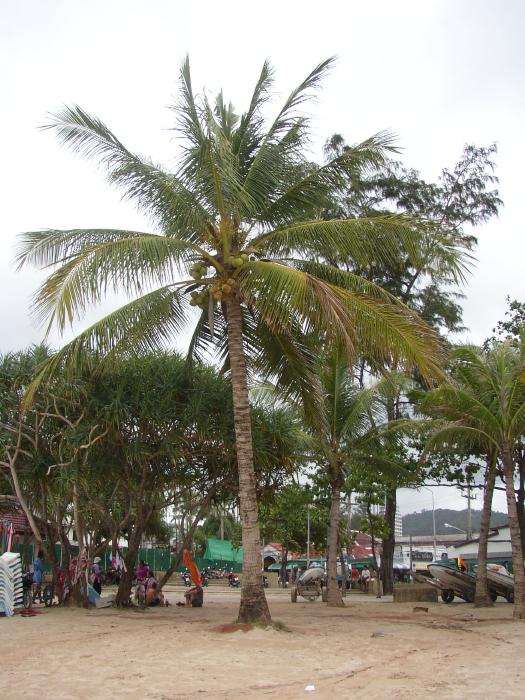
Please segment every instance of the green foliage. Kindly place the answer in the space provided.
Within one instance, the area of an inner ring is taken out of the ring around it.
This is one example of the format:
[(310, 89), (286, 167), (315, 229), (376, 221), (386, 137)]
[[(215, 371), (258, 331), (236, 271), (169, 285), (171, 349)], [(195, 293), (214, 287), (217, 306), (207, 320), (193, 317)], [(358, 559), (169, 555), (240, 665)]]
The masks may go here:
[[(450, 331), (461, 331), (462, 312), (459, 302), (462, 296), (449, 286), (461, 281), (457, 264), (462, 258), (467, 262), (476, 241), (473, 236), (464, 232), (464, 226), (477, 226), (497, 215), (502, 204), (497, 188), (494, 159), (498, 148), (493, 144), (484, 148), (467, 143), (460, 159), (452, 169), (444, 168), (438, 182), (426, 182), (415, 169), (408, 169), (399, 161), (387, 159), (375, 168), (357, 168), (344, 187), (336, 192), (332, 204), (325, 212), (326, 218), (357, 216), (365, 217), (401, 213), (436, 222), (441, 233), (432, 232), (424, 238), (419, 259), (405, 255), (393, 263), (376, 260), (372, 266), (359, 272), (377, 282), (417, 310), (426, 321), (434, 327)], [(326, 143), (325, 152), (331, 159), (350, 148), (337, 133)], [(350, 262), (351, 269), (355, 269), (355, 262)]]
[(328, 510), (325, 504), (314, 499), (313, 494), (310, 488), (296, 484), (289, 484), (278, 491), (272, 500), (261, 504), (260, 511), (261, 529), (263, 535), (267, 541), (280, 542), (285, 549), (301, 553), (306, 550), (307, 542), (307, 531), (308, 509), (310, 513), (310, 529), (312, 545), (319, 549), (323, 547), (326, 540), (326, 531), (328, 516)]
[(525, 333), (525, 302), (521, 302), (517, 300), (512, 300), (507, 296), (508, 309), (505, 312), (505, 320), (499, 321), (493, 331), (496, 335), (491, 341), (505, 339), (509, 340), (513, 339), (518, 340), (521, 335)]

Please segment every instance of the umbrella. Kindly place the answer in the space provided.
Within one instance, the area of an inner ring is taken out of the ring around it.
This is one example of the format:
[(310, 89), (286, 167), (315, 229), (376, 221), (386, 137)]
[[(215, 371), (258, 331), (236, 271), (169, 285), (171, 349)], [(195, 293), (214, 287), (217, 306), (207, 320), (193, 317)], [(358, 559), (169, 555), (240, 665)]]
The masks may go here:
[(183, 549), (183, 561), (189, 572), (194, 585), (201, 586), (201, 577), (198, 569), (196, 564), (193, 559), (190, 553), (187, 549)]

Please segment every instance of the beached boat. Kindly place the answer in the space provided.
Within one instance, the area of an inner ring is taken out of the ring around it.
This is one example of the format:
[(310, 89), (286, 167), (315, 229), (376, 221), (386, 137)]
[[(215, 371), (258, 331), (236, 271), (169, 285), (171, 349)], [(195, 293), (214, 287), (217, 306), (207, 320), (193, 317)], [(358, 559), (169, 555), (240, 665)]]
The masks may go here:
[(440, 591), (443, 602), (448, 603), (452, 602), (456, 595), (469, 603), (474, 601), (476, 581), (475, 576), (469, 573), (463, 572), (448, 565), (436, 562), (427, 565), (432, 578), (427, 579), (428, 583), (437, 587)]
[(510, 603), (514, 603), (514, 578), (510, 575), (505, 567), (498, 564), (487, 564), (487, 575), (489, 591), (493, 591), (498, 595), (502, 596)]

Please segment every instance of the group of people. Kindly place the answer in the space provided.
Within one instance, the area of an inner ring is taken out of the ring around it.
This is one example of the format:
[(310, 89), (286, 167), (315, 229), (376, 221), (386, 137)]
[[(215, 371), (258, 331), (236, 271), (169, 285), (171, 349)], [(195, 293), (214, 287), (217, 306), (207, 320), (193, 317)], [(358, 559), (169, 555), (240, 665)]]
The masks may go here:
[[(153, 571), (145, 561), (141, 560), (135, 572), (137, 583), (135, 595), (138, 600), (143, 600), (147, 606), (168, 606), (169, 603), (159, 586)], [(33, 563), (32, 581), (33, 585), (33, 601), (42, 600), (42, 588), (44, 569), (44, 554), (41, 549)], [(96, 592), (101, 596), (103, 573), (101, 567), (101, 557), (94, 557), (90, 572), (89, 581)], [(203, 607), (203, 587), (199, 584), (188, 590), (185, 594), (185, 605), (189, 607)]]
[(135, 572), (135, 576), (137, 580), (136, 595), (137, 599), (145, 602), (146, 606), (169, 606), (168, 601), (159, 587), (154, 573), (145, 561), (142, 559)]

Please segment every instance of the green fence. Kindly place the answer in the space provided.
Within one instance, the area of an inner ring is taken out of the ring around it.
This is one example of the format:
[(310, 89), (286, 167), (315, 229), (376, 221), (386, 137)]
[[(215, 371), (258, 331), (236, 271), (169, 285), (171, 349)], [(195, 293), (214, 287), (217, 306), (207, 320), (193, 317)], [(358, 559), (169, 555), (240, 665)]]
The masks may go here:
[[(137, 555), (136, 564), (143, 560), (155, 571), (160, 572), (166, 571), (170, 565), (172, 557), (171, 551), (169, 547), (157, 547), (153, 548), (140, 548)], [(237, 573), (242, 572), (242, 564), (239, 562), (231, 562), (218, 559), (209, 559), (201, 557), (197, 557), (195, 561), (200, 570), (207, 568), (232, 570)], [(106, 569), (110, 567), (111, 563), (111, 549), (108, 549), (100, 555), (102, 569)], [(28, 564), (32, 564), (36, 555), (34, 551), (33, 545), (28, 545), (26, 556)], [(60, 544), (54, 544), (56, 560), (62, 565), (62, 548)], [(20, 541), (13, 544), (12, 551), (20, 553), (23, 558), (23, 545)], [(51, 572), (51, 566), (49, 562), (44, 559), (44, 572)], [(78, 547), (73, 544), (72, 549), (73, 557), (78, 553)], [(186, 568), (182, 562), (176, 571), (181, 572)], [(128, 549), (124, 548), (119, 551), (123, 557)]]

